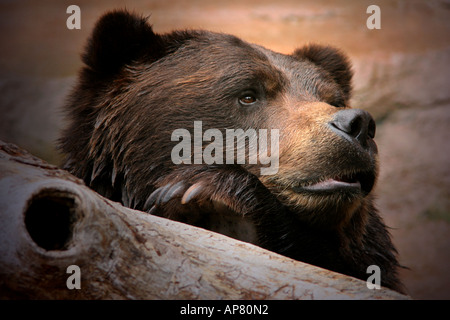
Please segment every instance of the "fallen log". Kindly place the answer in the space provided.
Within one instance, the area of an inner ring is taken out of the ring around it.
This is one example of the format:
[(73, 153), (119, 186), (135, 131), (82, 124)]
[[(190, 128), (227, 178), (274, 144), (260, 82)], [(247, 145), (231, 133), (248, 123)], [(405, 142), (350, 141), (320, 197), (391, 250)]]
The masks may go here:
[(66, 172), (35, 157), (14, 145), (0, 142), (0, 299), (403, 299), (407, 297), (385, 288), (370, 291), (365, 282), (287, 258), (250, 244), (202, 229), (130, 209), (102, 197), (84, 185), (82, 181)]

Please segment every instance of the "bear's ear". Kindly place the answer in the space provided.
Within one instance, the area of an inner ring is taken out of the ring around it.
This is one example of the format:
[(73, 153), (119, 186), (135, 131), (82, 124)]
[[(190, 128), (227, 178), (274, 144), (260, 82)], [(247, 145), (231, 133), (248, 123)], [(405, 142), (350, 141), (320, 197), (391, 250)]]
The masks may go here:
[(314, 44), (311, 44), (295, 50), (292, 56), (301, 60), (305, 59), (310, 61), (329, 73), (329, 74), (341, 88), (346, 100), (350, 99), (352, 87), (351, 81), (353, 74), (350, 61), (346, 55), (338, 49), (333, 47)]
[(164, 55), (164, 43), (161, 37), (153, 32), (151, 25), (149, 25), (146, 18), (124, 11), (112, 11), (102, 16), (97, 22), (93, 32), (88, 42), (84, 53), (82, 57), (84, 63), (94, 71), (104, 75), (110, 75), (119, 71), (122, 66), (134, 60), (143, 56), (156, 60)]

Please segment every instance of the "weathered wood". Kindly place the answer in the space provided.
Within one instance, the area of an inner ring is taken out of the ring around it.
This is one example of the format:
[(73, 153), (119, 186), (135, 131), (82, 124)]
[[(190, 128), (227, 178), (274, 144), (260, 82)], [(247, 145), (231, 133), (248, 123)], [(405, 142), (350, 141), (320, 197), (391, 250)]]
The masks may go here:
[[(33, 156), (11, 144), (0, 143), (0, 298), (75, 299), (381, 299), (401, 299), (406, 297), (387, 289), (373, 290), (368, 289), (365, 282), (286, 258), (258, 247), (198, 228), (129, 209), (102, 197), (87, 187), (78, 179), (68, 173)], [(66, 269), (72, 265), (79, 266), (81, 273), (81, 289), (68, 289), (66, 282), (71, 275)]]

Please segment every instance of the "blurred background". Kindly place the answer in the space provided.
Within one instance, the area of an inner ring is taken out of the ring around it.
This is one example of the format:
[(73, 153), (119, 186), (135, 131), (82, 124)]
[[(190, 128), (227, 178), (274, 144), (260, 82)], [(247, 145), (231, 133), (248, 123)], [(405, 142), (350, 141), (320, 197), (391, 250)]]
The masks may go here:
[[(401, 277), (412, 297), (418, 299), (450, 299), (450, 54), (450, 1), (438, 0), (370, 0), (312, 1), (290, 0), (265, 1), (149, 0), (143, 1), (27, 0), (0, 0), (0, 139), (17, 144), (50, 163), (59, 164), (60, 159), (54, 143), (64, 125), (61, 108), (81, 66), (80, 54), (97, 18), (107, 10), (121, 7), (149, 16), (156, 32), (168, 32), (173, 29), (200, 28), (233, 34), (246, 40), (283, 53), (291, 53), (295, 48), (312, 41), (341, 47), (351, 58), (355, 70), (353, 106), (371, 111), (377, 122), (377, 142), (380, 154), (381, 172), (376, 191), (379, 209), (385, 221), (390, 227), (394, 242), (399, 251), (400, 263), (410, 268), (401, 271)], [(81, 30), (70, 30), (66, 28), (67, 6), (77, 4), (81, 10)], [(366, 26), (367, 6), (377, 4), (381, 10), (381, 30), (369, 30)]]

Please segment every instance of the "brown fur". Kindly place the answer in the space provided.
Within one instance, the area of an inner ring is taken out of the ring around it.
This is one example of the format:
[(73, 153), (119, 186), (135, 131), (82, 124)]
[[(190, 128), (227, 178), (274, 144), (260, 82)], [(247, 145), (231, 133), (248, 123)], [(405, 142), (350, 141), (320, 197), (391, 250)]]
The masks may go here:
[[(127, 206), (227, 234), (293, 258), (363, 279), (367, 279), (366, 268), (373, 263), (380, 267), (382, 284), (393, 289), (402, 290), (397, 275), (396, 253), (385, 226), (374, 208), (371, 192), (378, 172), (377, 151), (373, 139), (374, 123), (365, 112), (344, 124), (350, 133), (343, 133), (342, 122), (354, 113), (341, 113), (349, 108), (352, 73), (348, 59), (339, 51), (330, 47), (311, 45), (298, 49), (291, 55), (282, 55), (256, 45), (249, 44), (233, 36), (203, 31), (179, 31), (162, 35), (155, 34), (144, 18), (122, 11), (107, 14), (99, 20), (83, 56), (85, 66), (79, 75), (79, 83), (68, 100), (67, 108), (70, 125), (63, 134), (60, 145), (67, 157), (64, 167), (83, 179), (89, 186), (103, 195)], [(173, 131), (178, 128), (192, 129), (196, 120), (203, 121), (203, 129), (216, 128), (224, 131), (228, 128), (280, 129), (280, 164), (278, 174), (260, 176), (260, 165), (251, 164), (235, 165), (206, 164), (176, 165), (170, 160), (171, 151), (176, 143), (170, 140)], [(361, 181), (361, 190), (340, 189), (327, 192), (308, 191), (308, 186), (331, 178)], [(254, 105), (240, 105), (238, 98), (247, 95), (257, 97)], [(355, 123), (363, 127), (354, 129)]]

